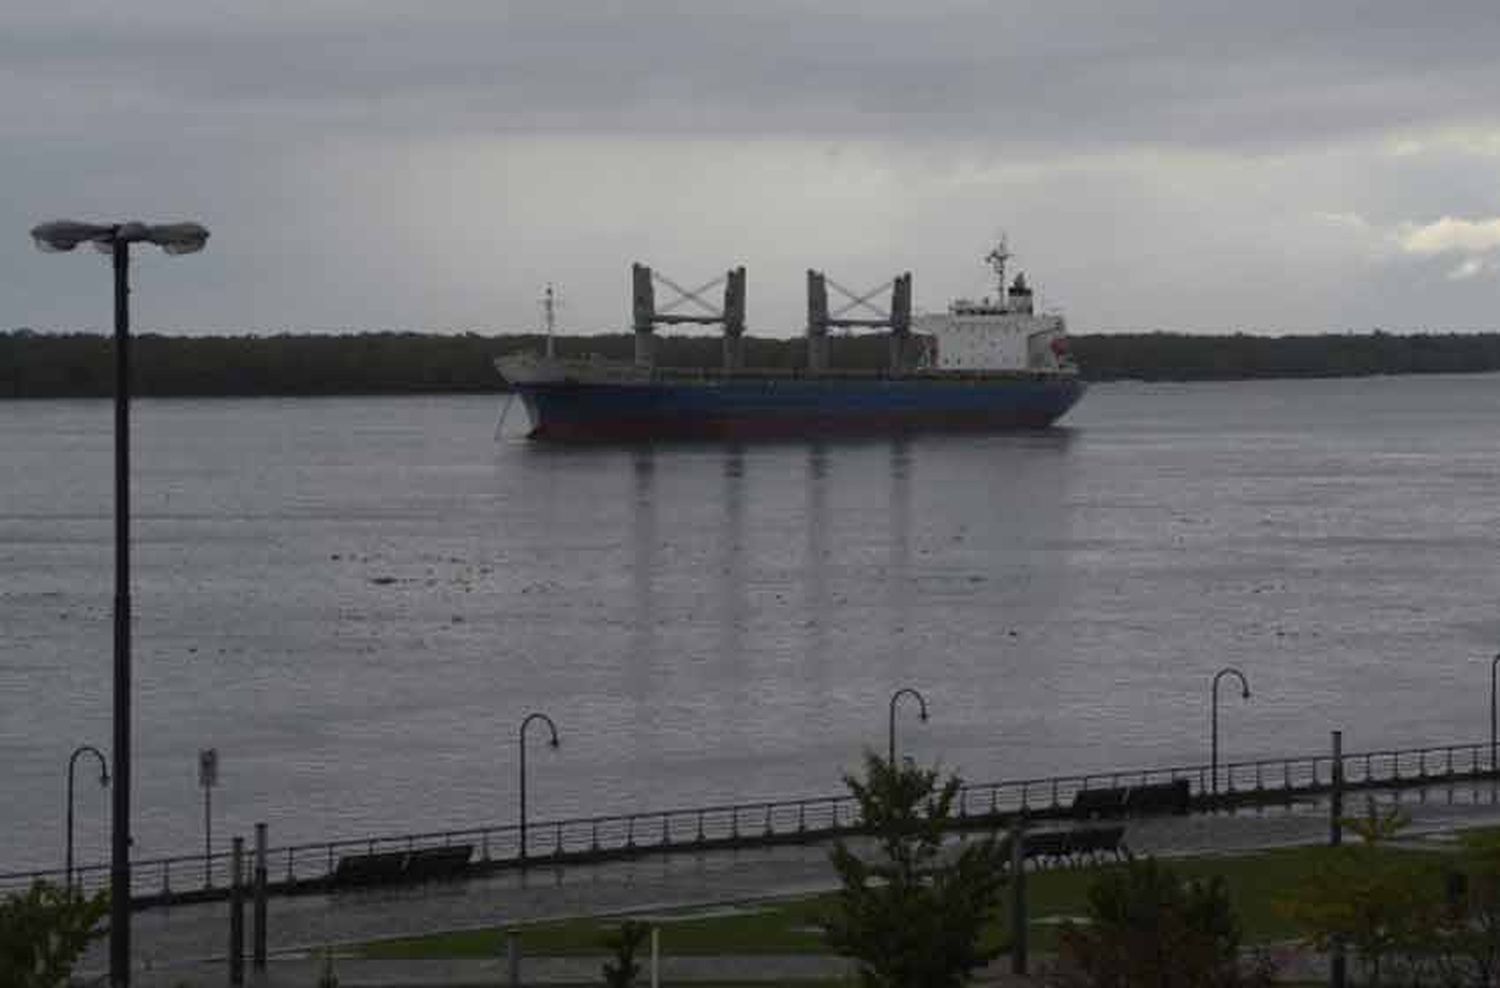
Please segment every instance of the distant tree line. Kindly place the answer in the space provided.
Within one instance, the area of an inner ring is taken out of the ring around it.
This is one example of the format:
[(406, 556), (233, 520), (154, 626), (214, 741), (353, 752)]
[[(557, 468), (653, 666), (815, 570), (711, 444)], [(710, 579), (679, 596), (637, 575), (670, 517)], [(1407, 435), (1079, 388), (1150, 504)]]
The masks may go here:
[(1366, 334), (1332, 334), (1289, 336), (1261, 336), (1246, 334), (1215, 336), (1160, 333), (1079, 336), (1071, 338), (1072, 350), (1085, 376), (1091, 379), (1202, 380), (1284, 377), (1336, 377), (1390, 374), (1486, 372), (1500, 370), (1500, 333), (1396, 335), (1378, 331)]
[[(494, 357), (519, 350), (541, 350), (541, 335), (484, 336), (476, 334), (358, 333), (341, 335), (208, 336), (184, 337), (143, 334), (134, 337), (133, 391), (146, 396), (230, 396), (490, 392), (505, 387), (493, 367)], [(1163, 333), (1097, 334), (1072, 337), (1072, 351), (1087, 379), (1192, 380), (1500, 371), (1500, 333), (1395, 335), (1376, 333), (1291, 336), (1216, 336)], [(0, 398), (105, 396), (112, 393), (112, 340), (101, 335), (39, 333), (24, 329), (0, 334)], [(714, 367), (721, 363), (721, 340), (712, 336), (663, 336), (658, 340), (657, 361), (665, 366)], [(832, 363), (839, 367), (878, 369), (888, 360), (888, 342), (883, 334), (840, 336), (832, 340)], [(789, 368), (806, 366), (806, 340), (745, 338), (745, 363), (752, 367)], [(635, 343), (629, 333), (557, 338), (558, 353), (567, 357), (595, 353), (613, 359), (631, 359)]]

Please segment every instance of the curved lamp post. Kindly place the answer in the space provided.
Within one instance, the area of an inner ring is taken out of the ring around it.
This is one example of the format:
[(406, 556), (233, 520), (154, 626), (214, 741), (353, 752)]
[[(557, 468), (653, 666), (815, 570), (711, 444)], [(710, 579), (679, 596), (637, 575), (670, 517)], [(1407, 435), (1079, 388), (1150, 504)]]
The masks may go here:
[(1234, 667), (1226, 667), (1215, 674), (1213, 678), (1211, 692), (1212, 696), (1211, 707), (1211, 793), (1217, 795), (1218, 789), (1218, 773), (1217, 775), (1219, 738), (1218, 725), (1218, 690), (1221, 679), (1227, 675), (1232, 675), (1238, 678), (1242, 687), (1242, 699), (1248, 700), (1251, 695), (1247, 679), (1241, 671)]
[(1490, 767), (1493, 774), (1497, 769), (1497, 711), (1496, 706), (1497, 668), (1500, 664), (1500, 654), (1496, 654), (1492, 660), (1491, 667), (1490, 716)]
[(74, 888), (73, 876), (74, 846), (74, 781), (77, 758), (86, 752), (94, 755), (99, 763), (100, 774), (99, 779), (101, 787), (109, 787), (110, 780), (106, 758), (98, 749), (91, 745), (84, 744), (77, 747), (71, 754), (68, 762), (67, 785), (66, 839), (65, 862), (65, 887), (70, 893)]
[(518, 734), (519, 746), (520, 783), (519, 830), (519, 857), (523, 862), (527, 855), (526, 734), (528, 726), (534, 721), (539, 720), (545, 723), (550, 731), (550, 746), (555, 750), (559, 745), (557, 726), (546, 713), (534, 712), (527, 715), (521, 723)]
[(928, 721), (928, 713), (925, 699), (920, 692), (913, 688), (904, 687), (897, 690), (891, 695), (889, 703), (888, 732), (888, 762), (893, 771), (895, 767), (896, 752), (895, 735), (895, 724), (896, 712), (899, 700), (904, 696), (910, 696), (915, 698), (919, 704), (919, 719), (923, 722)]
[(129, 411), (130, 383), (128, 289), (129, 245), (152, 243), (171, 255), (201, 251), (210, 235), (203, 226), (191, 222), (154, 225), (140, 223), (92, 224), (64, 220), (40, 224), (30, 231), (37, 246), (47, 252), (66, 252), (86, 243), (112, 256), (114, 277), (115, 433), (115, 550), (113, 748), (114, 776), (111, 823), (110, 946), (109, 981), (112, 988), (130, 988), (130, 764), (131, 754), (130, 703), (129, 490)]

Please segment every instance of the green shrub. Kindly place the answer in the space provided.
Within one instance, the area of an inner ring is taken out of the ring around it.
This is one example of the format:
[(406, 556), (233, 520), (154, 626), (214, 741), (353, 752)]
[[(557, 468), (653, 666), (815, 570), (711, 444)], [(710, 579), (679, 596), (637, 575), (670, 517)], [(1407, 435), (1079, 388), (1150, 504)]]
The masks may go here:
[(1060, 933), (1057, 982), (1064, 985), (1104, 988), (1224, 988), (1269, 983), (1270, 971), (1264, 960), (1248, 973), (1242, 970), (1240, 955), (1241, 931), (1222, 878), (1182, 881), (1170, 868), (1152, 858), (1131, 858), (1123, 868), (1108, 870), (1088, 889), (1087, 924), (1068, 923)]
[(10, 988), (58, 988), (67, 983), (77, 962), (92, 941), (104, 934), (99, 924), (108, 911), (108, 896), (105, 891), (90, 897), (39, 880), (27, 892), (8, 895), (0, 904), (0, 984)]

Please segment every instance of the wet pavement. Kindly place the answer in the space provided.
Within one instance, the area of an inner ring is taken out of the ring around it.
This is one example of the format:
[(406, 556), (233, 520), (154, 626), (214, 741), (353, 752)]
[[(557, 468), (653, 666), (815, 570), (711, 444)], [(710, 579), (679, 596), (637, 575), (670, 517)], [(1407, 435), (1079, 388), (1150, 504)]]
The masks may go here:
[[(268, 938), (275, 986), (315, 984), (312, 967), (321, 952), (379, 939), (457, 930), (502, 927), (573, 917), (637, 914), (752, 902), (829, 890), (836, 884), (826, 844), (693, 854), (661, 855), (624, 862), (502, 873), (478, 879), (408, 888), (354, 891), (303, 897), (273, 897), (269, 903)], [(1308, 801), (1291, 807), (1129, 821), (1125, 839), (1131, 851), (1167, 856), (1234, 852), (1326, 841), (1329, 827), (1327, 803)], [(227, 902), (147, 910), (133, 917), (133, 954), (146, 987), (224, 983), (229, 927)], [(1500, 823), (1500, 811), (1489, 790), (1455, 789), (1403, 795), (1401, 801), (1413, 818), (1407, 835), (1418, 838), (1466, 827)], [(492, 961), (436, 962), (393, 970), (390, 962), (340, 961), (340, 985), (504, 983), (503, 958)], [(599, 962), (584, 958), (528, 960), (526, 978), (565, 984), (580, 969), (582, 981), (598, 981)], [(776, 966), (808, 964), (813, 977), (838, 973), (841, 960), (809, 957), (776, 960), (760, 957), (751, 965), (773, 979), (804, 976)], [(671, 958), (684, 979), (701, 980), (721, 958)], [(81, 969), (96, 975), (107, 966), (107, 945), (96, 944)], [(1346, 803), (1346, 814), (1361, 810), (1365, 797), (1356, 795)]]

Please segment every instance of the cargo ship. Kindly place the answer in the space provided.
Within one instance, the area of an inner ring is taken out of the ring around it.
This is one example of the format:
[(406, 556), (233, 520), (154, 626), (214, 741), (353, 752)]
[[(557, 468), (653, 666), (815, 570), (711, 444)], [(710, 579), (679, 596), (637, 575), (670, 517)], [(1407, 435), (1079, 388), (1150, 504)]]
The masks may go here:
[[(774, 439), (1047, 428), (1078, 402), (1085, 388), (1069, 352), (1063, 316), (1035, 312), (1034, 293), (1022, 272), (1007, 284), (1005, 267), (1010, 256), (1003, 241), (985, 257), (996, 277), (994, 297), (954, 300), (943, 313), (911, 315), (911, 274), (900, 275), (874, 292), (857, 295), (843, 290), (819, 271), (808, 271), (807, 366), (794, 369), (758, 369), (744, 366), (741, 354), (745, 305), (745, 268), (727, 271), (721, 310), (703, 301), (708, 287), (687, 291), (638, 263), (633, 270), (635, 359), (559, 358), (553, 351), (553, 307), (550, 287), (545, 302), (548, 349), (499, 357), (494, 365), (525, 405), (533, 440), (564, 442)], [(653, 360), (655, 327), (680, 323), (720, 324), (724, 330), (723, 367), (707, 369), (660, 367)], [(829, 362), (829, 328), (888, 327), (891, 357), (881, 369), (838, 368)], [(659, 308), (654, 297), (658, 280), (682, 294), (670, 305)], [(830, 313), (827, 290), (831, 284), (851, 301)], [(703, 314), (674, 314), (670, 308), (685, 299), (708, 311)], [(880, 311), (868, 299), (890, 287), (889, 311)], [(846, 317), (843, 313), (861, 306), (874, 310), (875, 317)]]

